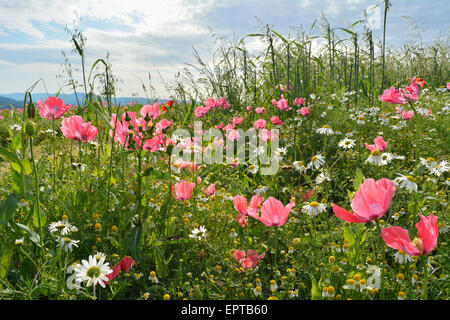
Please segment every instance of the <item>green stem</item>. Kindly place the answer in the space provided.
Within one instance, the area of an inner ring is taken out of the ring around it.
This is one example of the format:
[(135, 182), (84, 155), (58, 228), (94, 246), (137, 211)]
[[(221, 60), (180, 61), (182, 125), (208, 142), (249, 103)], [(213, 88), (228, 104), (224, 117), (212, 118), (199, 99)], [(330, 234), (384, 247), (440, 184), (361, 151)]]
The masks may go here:
[[(384, 281), (385, 269), (385, 265), (386, 249), (384, 243), (383, 245), (383, 241), (381, 241), (382, 251), (382, 260), (381, 279), (381, 289), (380, 296), (381, 300), (384, 300), (385, 298), (385, 288)], [(381, 228), (378, 220), (375, 220), (376, 222), (378, 233), (380, 236), (381, 234)]]

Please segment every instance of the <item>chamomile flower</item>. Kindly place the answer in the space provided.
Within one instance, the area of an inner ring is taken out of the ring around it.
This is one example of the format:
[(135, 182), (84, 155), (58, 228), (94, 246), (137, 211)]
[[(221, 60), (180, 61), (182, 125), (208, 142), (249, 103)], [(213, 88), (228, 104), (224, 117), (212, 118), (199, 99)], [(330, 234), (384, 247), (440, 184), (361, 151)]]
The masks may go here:
[(273, 157), (274, 159), (279, 161), (283, 159), (282, 158), (287, 154), (287, 148), (285, 147), (281, 147), (283, 148), (277, 148), (275, 151), (275, 155)]
[(270, 283), (270, 288), (272, 292), (276, 291), (278, 288), (277, 284), (275, 280), (271, 280)]
[(331, 181), (331, 179), (329, 175), (326, 173), (322, 172), (316, 177), (315, 181), (316, 185), (318, 185), (324, 182), (325, 181)]
[(382, 155), (380, 151), (376, 149), (372, 151), (369, 157), (366, 161), (366, 162), (371, 163), (376, 165), (380, 165), (382, 161)]
[(308, 204), (307, 204), (302, 207), (302, 212), (306, 213), (310, 216), (315, 216), (322, 212), (324, 212), (326, 208), (326, 205), (323, 203), (315, 202), (315, 201)]
[(159, 282), (155, 271), (151, 271), (149, 276), (149, 280), (153, 281), (151, 282), (157, 284)]
[(450, 170), (450, 166), (447, 160), (444, 160), (436, 164), (430, 168), (431, 173), (437, 176), (440, 176), (441, 174)]
[(62, 247), (67, 253), (67, 251), (71, 252), (73, 250), (73, 246), (78, 247), (79, 240), (74, 240), (68, 237), (64, 237), (62, 236), (57, 240), (58, 242), (58, 246)]
[(294, 162), (293, 163), (293, 164), (296, 170), (298, 170), (300, 172), (304, 172), (306, 171), (306, 167), (304, 165), (302, 161), (296, 161)]
[(316, 129), (316, 132), (320, 134), (327, 135), (333, 135), (334, 133), (334, 131), (329, 127), (331, 126), (325, 125), (324, 125), (320, 128)]
[(339, 140), (338, 146), (345, 149), (350, 149), (354, 147), (355, 145), (355, 140), (347, 138), (345, 138), (340, 141)]
[(249, 167), (249, 172), (253, 173), (251, 174), (256, 174), (258, 172), (259, 166), (256, 164), (251, 164)]
[(111, 273), (112, 269), (109, 267), (109, 263), (104, 263), (104, 257), (97, 261), (96, 257), (91, 255), (88, 260), (82, 260), (81, 264), (77, 265), (74, 269), (76, 275), (74, 280), (79, 283), (87, 282), (86, 286), (91, 286), (101, 285), (104, 289), (106, 281), (107, 283), (110, 280), (105, 276)]
[(59, 220), (61, 221), (54, 222), (50, 224), (48, 228), (51, 233), (54, 233), (58, 231), (60, 232), (60, 235), (66, 235), (70, 232), (78, 230), (66, 220)]
[(262, 287), (258, 285), (259, 286), (256, 286), (253, 290), (253, 291), (255, 295), (256, 296), (260, 296), (262, 293)]
[(206, 233), (207, 229), (203, 226), (198, 227), (200, 228), (194, 228), (189, 236), (191, 238), (197, 239), (200, 240), (204, 238), (206, 238)]
[(15, 240), (15, 245), (23, 245), (24, 243), (24, 238), (23, 237)]
[(267, 187), (265, 186), (259, 185), (257, 189), (254, 190), (254, 193), (257, 194), (263, 193), (267, 191)]
[(395, 178), (394, 181), (397, 185), (409, 191), (410, 192), (417, 192), (417, 188), (416, 179), (412, 176), (409, 175), (407, 176), (400, 174), (399, 173), (399, 177)]
[(307, 165), (306, 169), (315, 168), (315, 169), (319, 169), (325, 161), (325, 159), (322, 155), (318, 154), (311, 158), (311, 162)]

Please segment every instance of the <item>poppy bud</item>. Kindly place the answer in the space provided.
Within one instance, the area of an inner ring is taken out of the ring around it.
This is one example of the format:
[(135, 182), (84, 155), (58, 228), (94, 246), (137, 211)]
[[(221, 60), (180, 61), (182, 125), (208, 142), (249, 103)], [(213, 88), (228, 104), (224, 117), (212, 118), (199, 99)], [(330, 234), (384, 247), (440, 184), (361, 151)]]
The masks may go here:
[(151, 118), (147, 112), (144, 118), (145, 121), (148, 122), (152, 119)]
[(25, 124), (25, 132), (28, 136), (33, 137), (36, 133), (36, 125), (32, 120), (28, 119)]
[(129, 115), (128, 116), (128, 112), (126, 112), (125, 121), (127, 122), (131, 121), (131, 119)]

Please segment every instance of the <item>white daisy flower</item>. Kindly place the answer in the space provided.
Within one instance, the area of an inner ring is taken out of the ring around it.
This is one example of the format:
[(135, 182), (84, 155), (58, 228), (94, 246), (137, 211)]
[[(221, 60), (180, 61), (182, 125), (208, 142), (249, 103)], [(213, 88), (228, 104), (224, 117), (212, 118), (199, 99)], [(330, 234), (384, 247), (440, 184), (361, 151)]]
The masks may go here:
[(306, 213), (310, 216), (315, 216), (322, 212), (324, 212), (326, 209), (326, 205), (322, 203), (319, 203), (314, 201), (307, 204), (302, 207), (302, 212)]
[(253, 290), (253, 291), (255, 295), (256, 296), (260, 296), (262, 293), (262, 287), (258, 285), (259, 286), (256, 286)]
[(437, 176), (440, 176), (441, 174), (450, 170), (450, 166), (447, 160), (444, 160), (430, 168), (431, 173)]
[(324, 125), (320, 128), (316, 129), (316, 132), (320, 134), (326, 135), (330, 135), (334, 134), (334, 131), (329, 127), (331, 126), (325, 125)]
[(99, 284), (104, 288), (105, 286), (105, 282), (108, 282), (110, 280), (105, 276), (111, 273), (112, 269), (109, 267), (109, 263), (104, 263), (104, 256), (98, 262), (94, 255), (89, 257), (88, 261), (82, 260), (81, 264), (77, 265), (74, 269), (76, 274), (75, 281), (79, 283), (87, 282), (85, 286), (95, 286)]
[(395, 178), (394, 181), (397, 185), (409, 191), (410, 192), (417, 192), (417, 188), (416, 179), (412, 176), (407, 176), (400, 174), (399, 173), (399, 177)]
[(156, 275), (156, 272), (155, 271), (151, 271), (149, 276), (149, 280), (153, 281), (151, 282), (157, 284), (159, 281)]
[(277, 284), (275, 280), (271, 280), (270, 283), (270, 288), (272, 292), (276, 291), (278, 288)]
[(57, 240), (58, 242), (58, 246), (62, 247), (67, 253), (67, 251), (71, 252), (73, 250), (72, 246), (78, 247), (79, 240), (75, 240), (71, 239), (68, 237), (62, 237), (62, 236)]
[(401, 250), (399, 250), (394, 256), (394, 260), (398, 263), (400, 264), (407, 263), (412, 261), (412, 257)]
[(68, 233), (73, 231), (74, 226), (69, 223), (68, 221), (64, 220), (59, 220), (61, 221), (54, 222), (50, 224), (48, 228), (51, 233), (54, 233), (58, 231), (60, 232), (60, 235), (67, 235)]
[(369, 158), (365, 161), (376, 165), (380, 165), (382, 161), (382, 155), (380, 151), (376, 149), (372, 151), (369, 157)]
[(15, 241), (15, 245), (23, 245), (24, 243), (24, 238), (23, 237), (19, 239), (16, 239)]
[(294, 162), (293, 163), (293, 164), (296, 170), (297, 170), (301, 172), (305, 172), (306, 171), (306, 167), (304, 165), (302, 161), (296, 161)]
[(275, 151), (275, 155), (273, 157), (274, 159), (279, 161), (282, 160), (283, 156), (285, 156), (287, 153), (287, 148), (283, 147), (281, 148), (277, 148)]
[(325, 181), (331, 181), (331, 179), (328, 174), (326, 174), (323, 172), (322, 172), (316, 177), (315, 181), (316, 185), (318, 185), (324, 182)]
[(200, 228), (196, 228), (192, 230), (190, 235), (188, 236), (191, 238), (197, 238), (199, 240), (203, 239), (201, 238), (206, 238), (206, 231), (207, 231), (205, 227), (203, 226), (198, 227)]
[(257, 194), (263, 193), (267, 191), (267, 187), (265, 186), (260, 186), (262, 185), (258, 186), (258, 188), (254, 190), (254, 193)]
[(319, 169), (325, 161), (325, 159), (322, 155), (318, 154), (319, 155), (316, 155), (311, 158), (311, 162), (307, 165), (306, 169), (312, 168)]
[(253, 173), (251, 174), (256, 174), (258, 172), (259, 168), (260, 167), (256, 164), (251, 164), (249, 167), (249, 172)]
[(350, 149), (354, 147), (355, 145), (355, 140), (347, 138), (345, 138), (340, 141), (339, 140), (338, 146), (345, 149)]

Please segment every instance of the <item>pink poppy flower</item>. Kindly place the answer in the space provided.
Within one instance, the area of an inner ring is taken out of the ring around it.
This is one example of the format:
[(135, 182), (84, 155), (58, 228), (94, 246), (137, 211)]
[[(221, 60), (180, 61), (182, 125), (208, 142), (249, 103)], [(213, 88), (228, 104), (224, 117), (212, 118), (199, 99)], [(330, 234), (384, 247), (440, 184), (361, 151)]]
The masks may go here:
[(121, 268), (119, 264), (117, 264), (112, 268), (112, 272), (108, 274), (104, 275), (109, 279), (109, 281), (104, 283), (106, 284), (110, 281), (117, 277), (121, 270)]
[(355, 223), (360, 223), (369, 222), (379, 218), (386, 213), (390, 205), (391, 200), (395, 192), (395, 187), (393, 181), (385, 178), (376, 181), (371, 178), (365, 180), (360, 186), (360, 188), (357, 192), (351, 204), (352, 209), (354, 213), (353, 214), (333, 203), (332, 206), (334, 214), (345, 221)]
[(267, 226), (271, 227), (274, 226), (282, 226), (284, 225), (291, 210), (295, 203), (291, 201), (287, 206), (283, 206), (282, 202), (270, 196), (263, 204), (261, 210), (261, 217), (253, 210), (248, 210), (248, 215), (260, 221)]
[(261, 114), (265, 112), (265, 109), (262, 107), (257, 107), (255, 110), (256, 113)]
[(414, 112), (415, 111), (411, 110), (406, 112), (404, 110), (401, 114), (401, 117), (405, 120), (409, 120), (414, 117)]
[(83, 118), (77, 115), (75, 115), (70, 117), (62, 119), (62, 123), (61, 130), (65, 137), (72, 140), (85, 142), (94, 140), (99, 130), (90, 123), (91, 122), (85, 123)]
[(383, 152), (387, 146), (386, 142), (383, 140), (382, 136), (378, 136), (378, 137), (374, 139), (374, 145), (370, 145), (366, 143), (365, 142), (365, 147), (370, 151), (379, 150), (377, 151)]
[(201, 117), (205, 117), (207, 113), (209, 110), (209, 108), (207, 107), (200, 106), (196, 108), (195, 112), (195, 116), (201, 118)]
[(251, 106), (247, 106), (246, 109), (246, 111), (251, 111), (252, 109), (252, 107)]
[(415, 77), (410, 79), (412, 81), (411, 82), (410, 86), (405, 87), (405, 89), (400, 89), (401, 92), (407, 101), (414, 101), (418, 100), (419, 87), (416, 81), (416, 79)]
[(231, 121), (233, 125), (238, 125), (242, 124), (244, 118), (234, 117)]
[(293, 103), (295, 106), (299, 106), (304, 104), (304, 100), (301, 96), (301, 98), (296, 97), (293, 102)]
[(128, 256), (124, 256), (120, 262), (119, 263), (121, 270), (122, 270), (126, 273), (130, 272), (129, 271), (135, 263), (135, 262), (132, 258)]
[(243, 268), (251, 268), (255, 269), (258, 264), (259, 260), (260, 260), (265, 257), (265, 253), (259, 256), (257, 252), (253, 250), (247, 250), (247, 254), (245, 254), (245, 252), (239, 250), (235, 250), (234, 255), (233, 253), (233, 258), (239, 262)]
[(387, 246), (388, 246), (394, 249), (401, 250), (412, 256), (418, 256), (427, 254), (433, 250), (436, 247), (439, 231), (437, 224), (437, 217), (433, 215), (425, 216), (419, 215), (421, 219), (416, 225), (417, 232), (417, 236), (412, 242), (409, 236), (408, 230), (395, 226), (383, 229), (381, 235)]
[(267, 124), (266, 120), (262, 119), (258, 119), (260, 120), (255, 121), (253, 125), (254, 128), (257, 129), (263, 129), (265, 128)]
[(231, 141), (236, 141), (238, 140), (240, 136), (238, 131), (233, 129), (227, 132), (226, 138)]
[(280, 100), (278, 100), (276, 105), (279, 109), (283, 111), (287, 111), (291, 109), (290, 108), (287, 101), (284, 97), (282, 94)]
[(447, 82), (446, 87), (447, 85), (447, 90), (450, 90), (450, 82)]
[(243, 215), (247, 216), (250, 209), (254, 212), (256, 213), (260, 211), (260, 209), (261, 203), (265, 200), (258, 194), (253, 196), (249, 204), (249, 208), (247, 205), (247, 199), (240, 195), (236, 195), (233, 199), (234, 208), (240, 213)]
[(210, 195), (214, 194), (216, 190), (215, 188), (215, 184), (210, 184), (208, 187), (203, 189), (203, 192), (208, 195)]
[(51, 119), (59, 119), (69, 110), (70, 106), (66, 106), (63, 101), (62, 99), (55, 97), (48, 97), (44, 102), (43, 104), (41, 100), (38, 100), (36, 103), (40, 110), (40, 115), (42, 118)]
[(215, 128), (220, 130), (221, 129), (225, 127), (223, 126), (225, 126), (223, 122), (222, 121), (219, 125), (215, 125)]
[(402, 105), (407, 103), (407, 99), (400, 93), (400, 90), (395, 90), (395, 87), (391, 87), (390, 89), (386, 89), (381, 96), (378, 97), (379, 100), (382, 101), (389, 103)]
[(303, 107), (300, 109), (300, 113), (302, 116), (306, 116), (310, 114), (309, 108), (307, 107)]
[(140, 113), (143, 118), (148, 114), (151, 119), (154, 120), (158, 118), (160, 114), (159, 105), (159, 103), (157, 102), (152, 105), (145, 105), (141, 108)]
[(195, 186), (195, 183), (189, 183), (184, 180), (182, 180), (173, 186), (172, 187), (172, 192), (174, 196), (177, 200), (181, 200), (184, 201), (190, 199), (192, 195), (193, 190)]
[(283, 124), (281, 120), (280, 120), (278, 116), (274, 116), (270, 118), (270, 122), (271, 121), (273, 125), (281, 125)]

